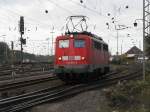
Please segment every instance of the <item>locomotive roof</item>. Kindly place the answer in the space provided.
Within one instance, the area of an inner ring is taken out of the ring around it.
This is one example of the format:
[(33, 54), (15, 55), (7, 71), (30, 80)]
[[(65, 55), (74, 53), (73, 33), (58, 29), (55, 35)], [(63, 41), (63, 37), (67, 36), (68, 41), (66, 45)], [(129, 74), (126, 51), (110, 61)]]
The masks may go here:
[(64, 34), (82, 34), (90, 36), (96, 38), (100, 40), (104, 40), (102, 38), (96, 35), (91, 33), (92, 32), (83, 31), (85, 32), (68, 32)]
[(101, 41), (102, 43), (106, 44), (101, 37), (97, 36), (98, 35), (93, 34), (90, 32), (85, 31), (83, 32), (68, 32), (64, 34), (67, 35), (74, 34), (72, 35), (77, 34), (81, 34), (90, 36), (92, 38), (97, 41)]

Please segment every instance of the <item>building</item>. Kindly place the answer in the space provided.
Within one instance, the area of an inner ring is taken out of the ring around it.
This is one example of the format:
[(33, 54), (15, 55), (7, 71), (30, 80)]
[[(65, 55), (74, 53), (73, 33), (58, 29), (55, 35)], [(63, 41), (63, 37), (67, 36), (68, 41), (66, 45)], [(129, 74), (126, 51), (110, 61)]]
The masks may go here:
[[(143, 58), (143, 51), (141, 51), (138, 47), (134, 46), (132, 48), (128, 50), (125, 54), (125, 56), (127, 63), (138, 62), (142, 62)], [(148, 59), (146, 56), (145, 59)]]

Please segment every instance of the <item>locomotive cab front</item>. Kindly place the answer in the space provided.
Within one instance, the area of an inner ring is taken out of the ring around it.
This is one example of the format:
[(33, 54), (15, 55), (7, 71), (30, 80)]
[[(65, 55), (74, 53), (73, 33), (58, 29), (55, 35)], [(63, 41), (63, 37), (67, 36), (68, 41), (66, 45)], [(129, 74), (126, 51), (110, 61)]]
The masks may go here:
[(89, 38), (86, 38), (85, 35), (77, 35), (69, 34), (71, 35), (66, 35), (57, 37), (56, 41), (55, 64), (55, 73), (58, 74), (64, 74), (69, 73), (67, 74), (81, 73), (85, 73), (88, 69), (89, 58), (88, 56), (89, 52), (88, 50), (90, 49)]

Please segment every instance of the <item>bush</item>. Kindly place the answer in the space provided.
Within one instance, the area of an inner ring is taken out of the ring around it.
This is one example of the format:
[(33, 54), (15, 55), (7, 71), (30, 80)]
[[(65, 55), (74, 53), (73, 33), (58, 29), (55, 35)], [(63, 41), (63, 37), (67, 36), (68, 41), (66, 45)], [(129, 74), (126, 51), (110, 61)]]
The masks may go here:
[(140, 111), (143, 112), (150, 112), (150, 107), (149, 109), (150, 105), (150, 76), (149, 78), (148, 76), (146, 81), (131, 81), (127, 83), (123, 84), (116, 85), (116, 86), (111, 88), (110, 92), (109, 97), (107, 95), (107, 99), (108, 98), (110, 102), (110, 106), (116, 109), (116, 108), (120, 110), (128, 110), (132, 112), (141, 112), (137, 110), (141, 110), (145, 109), (145, 111)]

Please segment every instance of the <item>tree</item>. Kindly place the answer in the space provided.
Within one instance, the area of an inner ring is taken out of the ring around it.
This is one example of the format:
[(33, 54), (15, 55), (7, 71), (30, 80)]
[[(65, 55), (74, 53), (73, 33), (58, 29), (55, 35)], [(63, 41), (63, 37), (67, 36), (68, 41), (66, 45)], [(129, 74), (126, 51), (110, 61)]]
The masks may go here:
[(10, 59), (10, 50), (8, 46), (5, 42), (0, 42), (0, 63), (8, 63)]

